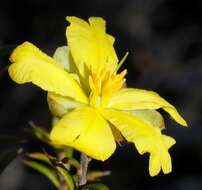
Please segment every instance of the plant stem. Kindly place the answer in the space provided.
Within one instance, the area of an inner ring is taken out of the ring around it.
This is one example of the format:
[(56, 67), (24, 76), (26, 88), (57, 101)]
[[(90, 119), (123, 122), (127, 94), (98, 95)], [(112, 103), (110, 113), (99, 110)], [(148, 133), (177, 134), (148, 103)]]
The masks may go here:
[(87, 154), (81, 153), (80, 161), (81, 169), (80, 167), (79, 178), (79, 186), (84, 185), (87, 183), (87, 179), (86, 179), (89, 162), (92, 160), (86, 155)]

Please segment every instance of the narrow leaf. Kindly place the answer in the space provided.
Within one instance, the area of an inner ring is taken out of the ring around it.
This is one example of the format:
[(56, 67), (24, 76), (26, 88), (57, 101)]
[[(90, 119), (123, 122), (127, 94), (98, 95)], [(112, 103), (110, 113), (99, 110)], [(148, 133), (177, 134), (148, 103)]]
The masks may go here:
[(68, 171), (61, 167), (56, 167), (59, 173), (63, 178), (65, 183), (68, 187), (68, 190), (74, 190), (74, 182), (72, 177), (69, 173)]
[(80, 165), (79, 161), (78, 161), (74, 158), (69, 158), (68, 160), (68, 164), (71, 166), (75, 167), (76, 169), (80, 169)]
[(49, 143), (50, 139), (49, 138), (49, 133), (44, 129), (36, 125), (32, 122), (28, 123), (32, 126), (33, 130), (35, 136), (43, 142), (48, 143)]
[(25, 164), (30, 167), (39, 172), (48, 178), (53, 184), (56, 188), (59, 188), (60, 186), (60, 184), (57, 176), (54, 170), (48, 167), (43, 164), (39, 163), (35, 161), (26, 161), (28, 160), (24, 161)]
[(36, 153), (32, 153), (28, 154), (28, 157), (34, 159), (42, 161), (48, 164), (52, 165), (50, 161), (48, 156), (45, 154), (38, 152), (34, 152)]
[(89, 173), (88, 171), (87, 177), (87, 181), (93, 181), (98, 180), (102, 177), (110, 175), (111, 172), (109, 171), (90, 171)]
[(71, 158), (73, 155), (74, 149), (72, 147), (68, 147), (65, 149), (65, 153), (66, 157)]

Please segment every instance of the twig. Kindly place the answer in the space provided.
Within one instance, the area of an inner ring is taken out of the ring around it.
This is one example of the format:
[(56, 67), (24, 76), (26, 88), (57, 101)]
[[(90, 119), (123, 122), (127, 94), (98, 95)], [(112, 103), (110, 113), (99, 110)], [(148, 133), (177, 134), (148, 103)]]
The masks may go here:
[(79, 186), (84, 185), (87, 183), (87, 179), (86, 179), (89, 162), (92, 160), (86, 155), (87, 154), (81, 153), (80, 162), (81, 166), (79, 174)]

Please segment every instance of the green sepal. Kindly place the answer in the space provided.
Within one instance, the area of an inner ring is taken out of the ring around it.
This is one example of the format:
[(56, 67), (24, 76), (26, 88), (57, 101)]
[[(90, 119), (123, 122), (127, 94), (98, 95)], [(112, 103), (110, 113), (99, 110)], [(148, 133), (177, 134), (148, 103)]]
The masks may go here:
[(44, 129), (38, 126), (32, 122), (29, 122), (29, 123), (31, 126), (33, 130), (33, 132), (36, 137), (37, 138), (43, 142), (48, 143), (50, 143), (49, 133)]

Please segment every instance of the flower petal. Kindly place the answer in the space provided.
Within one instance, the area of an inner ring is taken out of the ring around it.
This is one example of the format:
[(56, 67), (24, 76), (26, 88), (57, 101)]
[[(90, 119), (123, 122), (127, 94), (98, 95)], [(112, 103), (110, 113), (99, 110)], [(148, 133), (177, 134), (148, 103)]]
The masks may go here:
[(124, 112), (108, 110), (102, 110), (102, 112), (101, 112), (105, 118), (115, 126), (122, 134), (126, 139), (127, 141), (132, 142), (134, 143), (137, 149), (140, 154), (144, 154), (146, 152), (150, 153), (149, 170), (151, 176), (155, 176), (159, 173), (161, 168), (165, 174), (171, 172), (172, 168), (170, 154), (169, 156), (168, 150), (174, 143), (175, 145), (175, 140), (172, 138), (165, 135), (162, 135), (160, 129), (157, 128), (150, 125), (139, 118), (136, 117)]
[(144, 109), (146, 110), (130, 110), (126, 112), (130, 114), (131, 114), (141, 119), (145, 122), (149, 124), (150, 125), (151, 125), (160, 129), (164, 129), (165, 127), (164, 119), (160, 113), (158, 111), (154, 110)]
[(61, 95), (70, 97), (75, 99), (80, 102), (87, 103), (88, 101), (86, 96), (78, 83), (71, 75), (64, 71), (60, 65), (55, 62), (55, 60), (43, 53), (35, 46), (29, 42), (25, 42), (17, 47), (13, 52), (10, 58), (10, 60), (12, 63), (8, 69), (10, 77), (16, 82), (20, 84), (24, 83), (31, 82), (40, 87), (44, 90), (54, 92)]
[(53, 57), (56, 61), (58, 63), (66, 70), (69, 71), (70, 69), (70, 65), (69, 52), (69, 48), (66, 46), (60, 46), (62, 47), (58, 47), (55, 51)]
[(96, 72), (101, 65), (106, 65), (109, 70), (113, 72), (116, 69), (118, 61), (114, 48), (113, 49), (114, 38), (106, 33), (105, 24), (106, 26), (105, 20), (99, 17), (89, 17), (89, 24), (83, 20), (76, 17), (65, 17), (70, 22), (70, 26), (67, 27), (67, 38), (71, 53), (81, 75), (81, 76), (85, 78), (88, 71), (91, 69)]
[(169, 103), (164, 99), (154, 92), (140, 89), (128, 88), (124, 88), (114, 93), (108, 105), (109, 108), (113, 108), (123, 110), (127, 110), (146, 109), (157, 109), (162, 108), (170, 114), (175, 121), (184, 126), (188, 126), (186, 122), (180, 115), (177, 111), (175, 107)]
[(88, 107), (82, 107), (84, 108), (79, 108), (65, 115), (54, 127), (51, 132), (50, 137), (54, 143), (73, 147), (78, 150), (85, 153), (89, 156), (95, 159), (103, 161), (110, 157), (115, 150), (116, 146), (111, 129), (107, 122), (103, 118), (95, 109)]
[(78, 70), (76, 66), (70, 53), (69, 47), (67, 46), (60, 46), (62, 47), (58, 47), (55, 51), (53, 57), (59, 65), (60, 64), (66, 71), (71, 72), (68, 74), (74, 75), (74, 80), (76, 77), (76, 80), (80, 82), (79, 75), (76, 74), (79, 74)]

